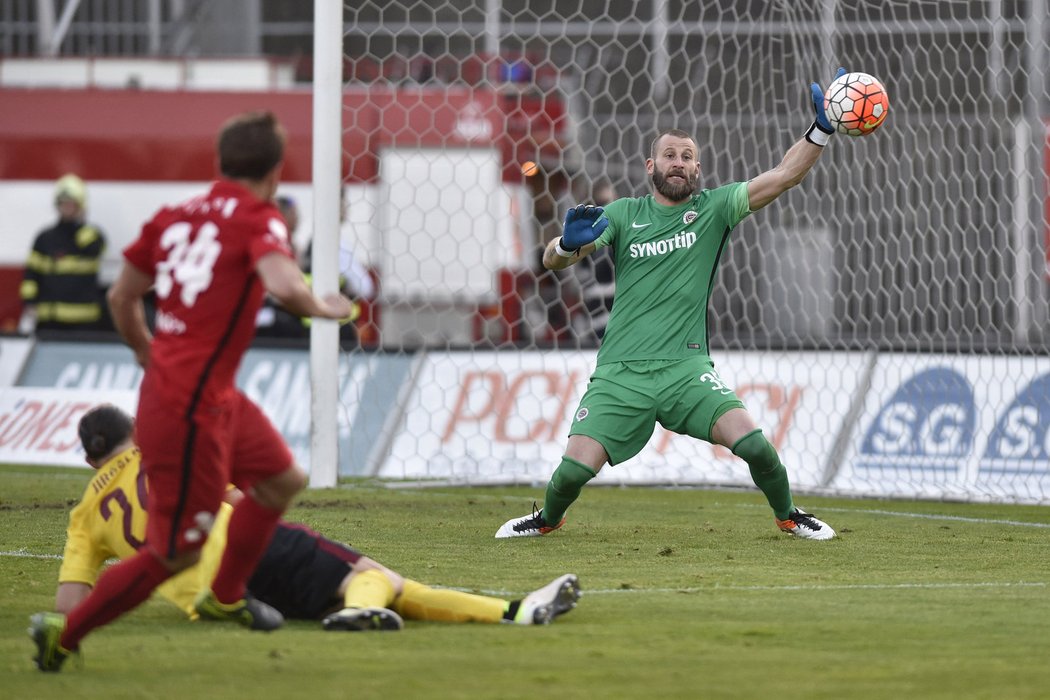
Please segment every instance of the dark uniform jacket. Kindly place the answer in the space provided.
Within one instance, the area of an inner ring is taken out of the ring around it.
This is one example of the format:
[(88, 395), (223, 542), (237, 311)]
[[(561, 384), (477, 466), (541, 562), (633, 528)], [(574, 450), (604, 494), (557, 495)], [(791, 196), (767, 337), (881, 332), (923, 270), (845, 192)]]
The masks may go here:
[(56, 225), (38, 234), (29, 257), (20, 291), (23, 303), (36, 305), (38, 329), (74, 328), (85, 329), (98, 327), (102, 318), (102, 301), (98, 281), (100, 262), (105, 249), (105, 237), (97, 227), (81, 222), (59, 221)]

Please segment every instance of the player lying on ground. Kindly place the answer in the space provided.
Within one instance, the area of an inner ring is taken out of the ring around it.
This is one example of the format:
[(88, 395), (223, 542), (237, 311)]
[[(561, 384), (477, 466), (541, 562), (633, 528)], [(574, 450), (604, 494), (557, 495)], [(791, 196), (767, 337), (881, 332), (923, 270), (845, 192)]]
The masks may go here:
[(717, 373), (709, 355), (706, 309), (720, 259), (732, 228), (751, 213), (765, 207), (802, 180), (816, 162), (834, 131), (824, 111), (823, 92), (815, 82), (810, 88), (817, 118), (804, 136), (785, 153), (780, 164), (748, 181), (697, 192), (701, 169), (696, 141), (686, 132), (675, 129), (663, 132), (653, 142), (645, 164), (655, 193), (641, 198), (620, 198), (603, 207), (579, 205), (567, 213), (562, 236), (548, 244), (542, 260), (546, 269), (563, 270), (603, 247), (611, 247), (615, 261), (615, 299), (594, 370), (571, 425), (566, 452), (547, 485), (543, 509), (507, 522), (495, 533), (497, 538), (543, 535), (562, 526), (566, 510), (606, 464), (620, 464), (641, 452), (658, 422), (669, 430), (727, 447), (747, 463), (754, 482), (765, 495), (780, 529), (806, 539), (827, 540), (836, 534), (827, 524), (794, 506), (786, 470), (772, 444), (764, 436), (736, 394)]
[[(302, 525), (280, 521), (274, 536), (248, 583), (249, 594), (279, 610), (286, 618), (321, 619), (324, 630), (399, 630), (403, 619), (451, 622), (506, 622), (526, 625), (545, 624), (575, 607), (580, 592), (576, 575), (566, 574), (519, 600), (509, 601), (496, 598), (434, 588), (406, 578), (345, 545), (326, 538)], [(132, 418), (115, 406), (101, 405), (87, 412), (79, 423), (79, 432), (89, 464), (97, 470), (78, 505), (71, 512), (55, 605), (59, 614), (66, 614), (88, 595), (107, 559), (128, 559), (142, 544), (146, 526), (147, 481), (140, 465), (140, 453), (132, 440)], [(194, 602), (201, 592), (207, 590), (216, 571), (225, 541), (225, 531), (232, 508), (224, 503), (202, 552), (200, 562), (166, 581), (156, 591), (195, 619)]]

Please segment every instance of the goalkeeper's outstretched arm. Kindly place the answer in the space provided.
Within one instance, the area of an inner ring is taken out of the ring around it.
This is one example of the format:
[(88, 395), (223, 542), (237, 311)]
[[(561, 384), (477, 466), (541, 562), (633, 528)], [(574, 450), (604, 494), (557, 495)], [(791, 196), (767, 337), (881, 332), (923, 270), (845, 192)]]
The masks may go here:
[(748, 182), (749, 209), (754, 212), (768, 205), (787, 190), (799, 184), (814, 165), (822, 152), (824, 147), (814, 145), (802, 138), (791, 147), (777, 166), (759, 175)]
[[(823, 89), (816, 83), (811, 83), (810, 92), (815, 114), (815, 118), (805, 135), (788, 150), (778, 165), (756, 177), (748, 182), (749, 210), (755, 211), (768, 205), (787, 190), (799, 184), (814, 165), (835, 131), (825, 113)], [(847, 71), (840, 67), (835, 77), (837, 78)]]

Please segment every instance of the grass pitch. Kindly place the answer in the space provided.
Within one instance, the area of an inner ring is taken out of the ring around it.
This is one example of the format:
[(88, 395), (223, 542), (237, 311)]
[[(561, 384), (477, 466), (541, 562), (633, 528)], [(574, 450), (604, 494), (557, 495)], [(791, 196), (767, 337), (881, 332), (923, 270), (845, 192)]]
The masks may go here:
[(0, 696), (7, 698), (529, 698), (1011, 698), (1050, 698), (1050, 508), (1036, 507), (800, 498), (799, 503), (833, 525), (841, 536), (830, 542), (797, 541), (776, 531), (760, 493), (588, 487), (563, 530), (540, 539), (494, 540), (493, 533), (505, 519), (526, 513), (541, 490), (518, 488), (395, 490), (365, 483), (305, 493), (288, 516), (346, 542), (406, 575), (427, 583), (515, 598), (565, 572), (578, 573), (585, 594), (578, 608), (546, 628), (410, 622), (402, 633), (324, 633), (318, 623), (292, 621), (272, 635), (190, 622), (164, 601), (152, 601), (85, 640), (82, 668), (73, 659), (58, 675), (40, 674), (29, 661), (33, 651), (25, 631), (30, 613), (51, 608), (68, 512), (87, 482), (88, 471), (13, 467), (0, 467)]

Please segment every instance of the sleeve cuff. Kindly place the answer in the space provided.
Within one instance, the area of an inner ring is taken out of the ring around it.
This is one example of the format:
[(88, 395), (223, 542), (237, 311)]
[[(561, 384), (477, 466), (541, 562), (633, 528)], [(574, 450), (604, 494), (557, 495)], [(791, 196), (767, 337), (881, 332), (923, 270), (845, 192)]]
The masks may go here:
[(556, 243), (555, 252), (560, 256), (566, 258), (572, 258), (577, 254), (579, 249), (568, 250), (562, 247), (562, 240), (560, 237)]
[(815, 120), (805, 134), (805, 139), (810, 143), (820, 147), (826, 146), (829, 141), (832, 134), (830, 134), (820, 129), (820, 128)]

